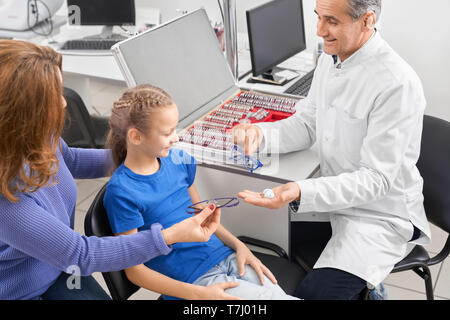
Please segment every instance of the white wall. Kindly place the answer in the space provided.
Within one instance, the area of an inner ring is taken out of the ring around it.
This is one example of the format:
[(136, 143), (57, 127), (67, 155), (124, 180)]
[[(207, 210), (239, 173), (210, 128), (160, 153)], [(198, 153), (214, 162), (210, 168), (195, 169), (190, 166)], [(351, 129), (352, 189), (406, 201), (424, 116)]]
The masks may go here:
[(450, 0), (434, 0), (430, 1), (418, 0), (384, 0), (382, 12), (382, 34), (389, 43), (415, 70), (422, 80), (426, 97), (428, 102), (426, 112), (427, 113), (450, 121), (450, 20), (448, 14), (450, 10)]
[[(380, 30), (382, 35), (399, 54), (414, 68), (422, 80), (428, 103), (426, 113), (432, 115), (450, 120), (450, 20), (447, 16), (450, 11), (450, 0), (435, 0), (431, 1), (419, 0), (383, 0)], [(212, 22), (221, 21), (219, 8), (216, 0), (136, 0), (137, 7), (149, 7), (160, 8), (163, 21), (179, 16), (175, 9), (192, 10), (204, 6)], [(316, 44), (318, 39), (315, 34), (316, 24), (316, 16), (313, 11), (315, 6), (315, 0), (303, 0), (307, 47), (307, 51), (312, 51)], [(267, 2), (269, 0), (237, 0), (237, 10), (238, 32), (246, 32), (245, 10)]]

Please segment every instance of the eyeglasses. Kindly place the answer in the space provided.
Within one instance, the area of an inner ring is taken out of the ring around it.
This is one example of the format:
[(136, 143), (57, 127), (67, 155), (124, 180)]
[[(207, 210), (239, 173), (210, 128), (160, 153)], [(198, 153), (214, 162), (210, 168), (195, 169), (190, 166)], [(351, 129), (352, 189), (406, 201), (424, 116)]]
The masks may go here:
[(224, 197), (222, 198), (216, 198), (208, 200), (201, 201), (194, 204), (193, 204), (186, 209), (186, 212), (190, 214), (195, 214), (200, 212), (211, 203), (213, 203), (214, 204), (216, 208), (229, 207), (234, 207), (238, 205), (239, 203), (239, 199), (235, 197)]
[(235, 145), (234, 145), (231, 151), (231, 155), (230, 159), (233, 159), (236, 163), (241, 160), (243, 160), (242, 162), (243, 167), (248, 170), (252, 173), (257, 169), (263, 166), (263, 165), (256, 157), (248, 155), (245, 155), (244, 151), (239, 146)]

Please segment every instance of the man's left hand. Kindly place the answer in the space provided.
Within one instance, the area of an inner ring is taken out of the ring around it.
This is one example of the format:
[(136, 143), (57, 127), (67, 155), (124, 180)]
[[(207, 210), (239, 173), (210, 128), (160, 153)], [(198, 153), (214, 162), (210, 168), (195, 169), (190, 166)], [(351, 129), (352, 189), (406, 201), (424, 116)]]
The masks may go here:
[(299, 187), (297, 183), (293, 182), (289, 182), (289, 183), (276, 187), (272, 189), (274, 196), (273, 198), (265, 198), (263, 192), (256, 192), (248, 190), (244, 190), (238, 193), (238, 197), (243, 199), (244, 202), (252, 204), (257, 206), (264, 207), (270, 209), (279, 209), (284, 206), (295, 200), (299, 200), (301, 192)]

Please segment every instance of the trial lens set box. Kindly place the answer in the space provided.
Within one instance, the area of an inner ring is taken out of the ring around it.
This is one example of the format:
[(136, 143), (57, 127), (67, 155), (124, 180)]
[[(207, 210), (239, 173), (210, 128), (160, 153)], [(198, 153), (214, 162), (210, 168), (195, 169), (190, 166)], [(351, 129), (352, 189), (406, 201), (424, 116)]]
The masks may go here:
[[(233, 146), (231, 129), (240, 123), (272, 122), (286, 118), (295, 113), (295, 105), (299, 98), (239, 89), (234, 79), (213, 29), (203, 8), (170, 21), (115, 45), (112, 50), (129, 87), (133, 87), (140, 84), (151, 84), (162, 88), (171, 95), (179, 110), (179, 138), (178, 147), (190, 153), (199, 161), (227, 164), (236, 164), (230, 156)], [(269, 157), (261, 161), (268, 163)]]

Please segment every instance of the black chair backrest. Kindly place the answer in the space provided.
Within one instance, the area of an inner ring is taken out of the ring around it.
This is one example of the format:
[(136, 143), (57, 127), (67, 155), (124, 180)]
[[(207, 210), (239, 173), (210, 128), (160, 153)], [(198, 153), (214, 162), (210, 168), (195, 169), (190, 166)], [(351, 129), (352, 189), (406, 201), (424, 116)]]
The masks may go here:
[(92, 126), (90, 115), (82, 99), (74, 90), (64, 87), (64, 96), (67, 102), (66, 113), (66, 118), (62, 136), (68, 145), (73, 147), (88, 148), (96, 148), (94, 130)]
[(421, 151), (417, 166), (424, 180), (423, 195), (424, 193), (424, 206), (428, 220), (448, 233), (450, 233), (450, 142), (450, 122), (430, 116), (425, 115), (424, 117), (421, 147)]
[[(86, 236), (93, 236), (102, 237), (109, 236), (113, 236), (106, 211), (103, 205), (103, 199), (106, 189), (106, 183), (96, 196), (86, 214), (84, 226)], [(121, 271), (105, 272), (102, 273), (111, 295), (114, 300), (126, 300), (140, 288), (128, 280), (124, 271), (120, 270)]]

